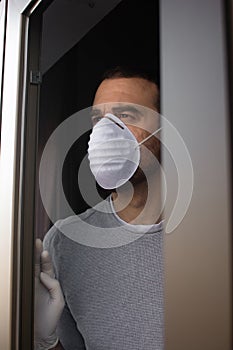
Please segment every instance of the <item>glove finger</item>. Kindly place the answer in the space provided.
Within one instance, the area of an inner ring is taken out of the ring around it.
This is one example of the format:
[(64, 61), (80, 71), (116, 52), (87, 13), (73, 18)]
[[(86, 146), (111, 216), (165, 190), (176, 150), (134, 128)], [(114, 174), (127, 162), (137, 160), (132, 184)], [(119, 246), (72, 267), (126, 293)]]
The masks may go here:
[(59, 281), (53, 278), (52, 278), (47, 274), (43, 272), (41, 272), (40, 277), (40, 279), (42, 283), (48, 291), (52, 300), (57, 302), (62, 306), (60, 307), (64, 306), (64, 300), (62, 292)]
[(41, 255), (41, 271), (45, 273), (51, 277), (51, 278), (55, 278), (55, 275), (51, 258), (48, 251), (46, 250), (44, 250)]
[(40, 267), (41, 261), (41, 254), (43, 250), (43, 245), (41, 240), (40, 239), (36, 239), (35, 244), (35, 277), (36, 277), (40, 278), (39, 277), (41, 270), (41, 265)]

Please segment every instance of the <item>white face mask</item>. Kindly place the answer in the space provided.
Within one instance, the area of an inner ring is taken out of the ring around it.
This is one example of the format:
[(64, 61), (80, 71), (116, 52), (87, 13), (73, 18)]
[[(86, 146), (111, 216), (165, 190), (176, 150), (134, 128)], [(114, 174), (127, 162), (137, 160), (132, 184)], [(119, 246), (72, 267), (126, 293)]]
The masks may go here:
[(157, 130), (142, 141), (138, 143), (134, 135), (120, 119), (108, 112), (93, 128), (88, 145), (88, 158), (90, 162), (90, 168), (98, 184), (105, 189), (112, 189), (120, 187), (130, 179), (138, 168), (140, 160), (140, 145), (146, 141), (161, 129), (161, 128)]

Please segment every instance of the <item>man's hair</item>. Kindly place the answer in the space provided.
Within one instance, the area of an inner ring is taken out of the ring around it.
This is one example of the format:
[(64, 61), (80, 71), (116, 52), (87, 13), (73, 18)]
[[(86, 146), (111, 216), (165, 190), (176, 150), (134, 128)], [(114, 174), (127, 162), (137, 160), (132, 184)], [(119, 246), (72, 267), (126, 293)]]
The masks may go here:
[(125, 78), (141, 78), (153, 83), (158, 87), (158, 95), (156, 95), (155, 105), (158, 109), (158, 111), (160, 106), (159, 91), (159, 80), (155, 73), (149, 70), (141, 68), (130, 66), (131, 67), (125, 66), (116, 66), (116, 67), (106, 70), (102, 76), (100, 83), (106, 79)]

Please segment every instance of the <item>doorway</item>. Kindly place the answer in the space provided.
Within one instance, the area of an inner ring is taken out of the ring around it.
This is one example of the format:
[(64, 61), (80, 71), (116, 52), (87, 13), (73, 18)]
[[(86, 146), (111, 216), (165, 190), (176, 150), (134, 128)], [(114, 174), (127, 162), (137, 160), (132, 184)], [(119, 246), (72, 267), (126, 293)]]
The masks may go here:
[[(48, 140), (53, 131), (66, 119), (82, 110), (91, 106), (97, 86), (105, 71), (116, 66), (127, 66), (147, 71), (154, 75), (159, 83), (159, 2), (152, 0), (144, 2), (131, 0), (102, 2), (94, 1), (69, 1), (55, 0), (43, 14), (42, 27), (41, 60), (42, 83), (40, 90), (39, 117), (38, 146), (37, 173), (38, 175), (41, 155)], [(79, 166), (86, 155), (91, 125), (91, 121), (89, 121), (89, 130), (71, 146), (64, 163), (62, 174), (63, 189), (68, 202), (75, 213), (81, 213), (90, 206), (83, 197), (82, 193), (89, 192), (91, 199), (91, 205), (96, 204), (99, 199), (98, 193), (103, 199), (108, 193), (97, 186), (98, 192), (86, 181), (81, 192), (78, 183)], [(42, 238), (52, 224), (46, 212), (37, 185), (36, 210), (35, 214), (36, 222), (36, 236)], [(55, 186), (53, 191), (53, 185), (48, 184), (49, 191), (51, 191), (51, 207), (56, 203), (57, 211), (56, 218), (62, 218), (65, 214), (59, 213), (61, 201)], [(71, 29), (76, 27), (80, 29), (74, 34)], [(56, 155), (52, 155), (53, 161), (56, 165)], [(91, 176), (86, 165), (87, 178)], [(63, 17), (70, 14), (69, 20)], [(52, 183), (56, 182), (53, 177)]]

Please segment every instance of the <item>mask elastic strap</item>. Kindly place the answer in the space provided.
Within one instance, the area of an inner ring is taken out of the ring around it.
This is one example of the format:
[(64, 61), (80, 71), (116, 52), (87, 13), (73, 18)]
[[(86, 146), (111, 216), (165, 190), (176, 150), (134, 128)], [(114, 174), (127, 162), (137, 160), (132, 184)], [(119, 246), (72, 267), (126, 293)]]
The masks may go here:
[(162, 127), (158, 129), (143, 140), (140, 142), (138, 144), (135, 148), (139, 147), (140, 146), (149, 139), (156, 134), (162, 129)]

